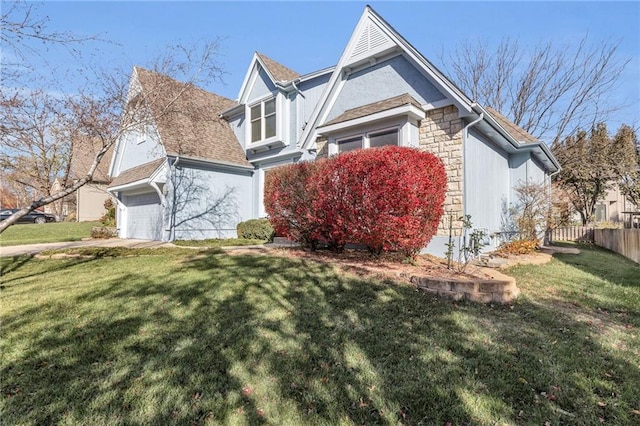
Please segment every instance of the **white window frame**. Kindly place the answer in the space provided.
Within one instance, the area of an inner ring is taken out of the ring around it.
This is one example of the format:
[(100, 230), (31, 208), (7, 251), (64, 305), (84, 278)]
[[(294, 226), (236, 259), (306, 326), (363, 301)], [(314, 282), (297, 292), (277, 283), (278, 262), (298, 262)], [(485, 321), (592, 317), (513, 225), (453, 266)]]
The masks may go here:
[(144, 129), (134, 131), (136, 132), (136, 144), (139, 145), (147, 141), (147, 133), (146, 128), (142, 128)]
[[(279, 117), (281, 113), (277, 96), (270, 96), (247, 105), (246, 115), (248, 120), (247, 131), (247, 136), (248, 146), (264, 144), (278, 139), (279, 132), (280, 128)], [(265, 104), (271, 101), (274, 101), (274, 112), (267, 116), (275, 116), (275, 134), (272, 136), (266, 137), (266, 127)], [(252, 109), (260, 105), (260, 127), (261, 135), (260, 139), (253, 141), (253, 124), (255, 120), (252, 119), (251, 114)]]
[(331, 138), (330, 143), (330, 148), (333, 146), (329, 153), (333, 155), (340, 153), (339, 148), (339, 142), (358, 137), (362, 137), (362, 145), (360, 149), (366, 149), (370, 148), (370, 136), (394, 130), (397, 131), (397, 144), (394, 146), (403, 146), (402, 125), (395, 125), (354, 133), (346, 135), (339, 135), (341, 137)]

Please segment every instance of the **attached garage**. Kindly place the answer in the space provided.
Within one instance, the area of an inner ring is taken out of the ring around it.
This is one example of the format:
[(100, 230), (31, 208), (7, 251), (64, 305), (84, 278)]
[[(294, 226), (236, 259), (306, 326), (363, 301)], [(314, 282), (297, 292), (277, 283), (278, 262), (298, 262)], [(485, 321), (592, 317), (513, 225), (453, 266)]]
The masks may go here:
[(159, 195), (155, 192), (132, 195), (125, 195), (122, 200), (126, 210), (126, 238), (152, 240), (162, 240), (162, 235), (163, 223), (161, 202)]

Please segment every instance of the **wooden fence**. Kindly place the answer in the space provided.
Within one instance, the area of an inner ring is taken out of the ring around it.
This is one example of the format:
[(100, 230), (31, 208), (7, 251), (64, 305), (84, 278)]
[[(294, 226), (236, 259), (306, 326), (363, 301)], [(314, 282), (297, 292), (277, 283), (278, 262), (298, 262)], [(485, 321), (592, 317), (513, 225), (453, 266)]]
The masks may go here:
[(594, 231), (595, 244), (613, 251), (622, 255), (630, 259), (635, 262), (640, 264), (640, 229), (598, 229)]
[(571, 241), (590, 242), (594, 242), (594, 228), (583, 226), (574, 226), (570, 227), (554, 228), (547, 231), (547, 239), (549, 242), (558, 241)]

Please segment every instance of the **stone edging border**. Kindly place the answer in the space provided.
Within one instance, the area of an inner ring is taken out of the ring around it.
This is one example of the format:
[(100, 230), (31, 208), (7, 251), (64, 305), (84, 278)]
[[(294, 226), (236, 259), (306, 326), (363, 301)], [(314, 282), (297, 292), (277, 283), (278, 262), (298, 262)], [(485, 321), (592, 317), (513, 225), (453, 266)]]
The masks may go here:
[(503, 278), (497, 279), (472, 279), (462, 280), (412, 276), (410, 281), (420, 289), (432, 293), (455, 300), (469, 300), (474, 302), (487, 303), (495, 302), (505, 304), (511, 303), (520, 293), (520, 289), (517, 286), (514, 278), (503, 275)]

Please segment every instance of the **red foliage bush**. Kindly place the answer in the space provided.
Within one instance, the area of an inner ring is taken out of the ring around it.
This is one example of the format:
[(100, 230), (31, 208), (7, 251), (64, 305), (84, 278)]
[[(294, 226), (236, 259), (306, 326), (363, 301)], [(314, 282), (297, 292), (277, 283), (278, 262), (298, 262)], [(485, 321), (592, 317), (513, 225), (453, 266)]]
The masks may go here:
[[(269, 172), (265, 193), (265, 205), (271, 221), (278, 232), (306, 243), (324, 241), (334, 250), (340, 250), (348, 243), (365, 245), (374, 253), (385, 251), (399, 251), (408, 255), (413, 255), (428, 244), (435, 233), (442, 214), (446, 188), (446, 176), (442, 162), (433, 154), (409, 148), (390, 147), (353, 151), (317, 163), (301, 163)], [(298, 229), (304, 229), (304, 238), (297, 237), (293, 234), (303, 235)]]
[(316, 171), (321, 167), (323, 162), (319, 161), (314, 163), (304, 162), (283, 166), (270, 170), (266, 174), (264, 193), (264, 206), (277, 236), (283, 236), (315, 248), (316, 215), (313, 209), (313, 200), (316, 195), (310, 184), (316, 178)]

